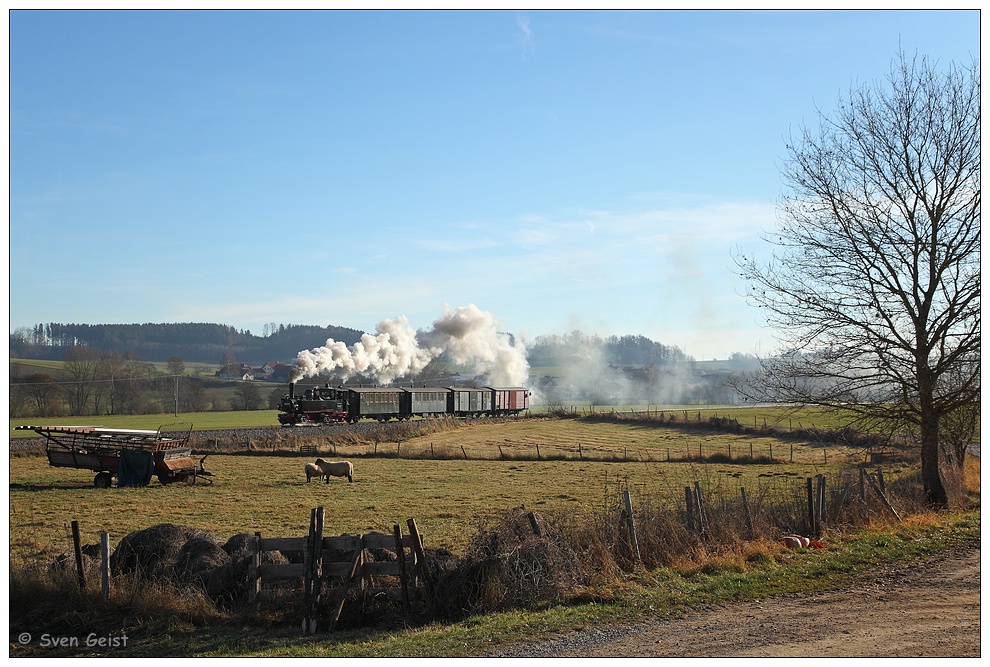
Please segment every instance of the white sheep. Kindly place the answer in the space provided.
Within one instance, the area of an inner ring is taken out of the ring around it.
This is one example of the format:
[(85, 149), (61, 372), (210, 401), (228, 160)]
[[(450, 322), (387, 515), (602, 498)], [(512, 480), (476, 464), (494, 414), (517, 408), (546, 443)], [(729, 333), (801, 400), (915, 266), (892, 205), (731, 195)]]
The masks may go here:
[(323, 473), (326, 477), (326, 483), (329, 483), (330, 476), (347, 477), (348, 482), (353, 482), (353, 467), (351, 463), (347, 461), (329, 462), (320, 458), (316, 460), (316, 465), (320, 467)]
[(304, 468), (306, 473), (307, 483), (309, 483), (313, 477), (317, 477), (321, 479), (325, 475), (321, 468), (317, 465), (313, 463), (306, 463)]

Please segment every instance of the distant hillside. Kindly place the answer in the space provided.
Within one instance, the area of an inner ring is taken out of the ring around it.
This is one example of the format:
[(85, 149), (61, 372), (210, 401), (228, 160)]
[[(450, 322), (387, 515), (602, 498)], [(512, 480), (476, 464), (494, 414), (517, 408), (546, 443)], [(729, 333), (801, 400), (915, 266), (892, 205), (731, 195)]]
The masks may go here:
[(293, 325), (272, 326), (272, 332), (266, 336), (258, 336), (226, 325), (202, 323), (118, 324), (103, 325), (50, 323), (37, 325), (32, 329), (21, 329), (10, 335), (10, 358), (61, 360), (70, 347), (83, 345), (123, 355), (130, 353), (145, 361), (165, 361), (176, 355), (186, 362), (220, 363), (225, 354), (231, 354), (238, 361), (251, 364), (259, 364), (270, 361), (292, 362), (299, 351), (321, 346), (330, 338), (350, 345), (359, 340), (363, 332), (353, 329), (333, 326)]

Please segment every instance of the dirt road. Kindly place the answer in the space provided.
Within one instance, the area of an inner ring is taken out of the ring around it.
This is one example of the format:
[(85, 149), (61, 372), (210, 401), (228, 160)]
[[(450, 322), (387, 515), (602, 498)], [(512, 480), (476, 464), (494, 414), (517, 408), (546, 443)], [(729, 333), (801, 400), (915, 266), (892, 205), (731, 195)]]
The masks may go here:
[(679, 619), (649, 622), (617, 632), (577, 633), (550, 642), (515, 650), (513, 656), (608, 657), (980, 657), (980, 545), (970, 547), (919, 565), (904, 565), (879, 572), (866, 583), (853, 589), (814, 594), (789, 595), (767, 600), (696, 609)]

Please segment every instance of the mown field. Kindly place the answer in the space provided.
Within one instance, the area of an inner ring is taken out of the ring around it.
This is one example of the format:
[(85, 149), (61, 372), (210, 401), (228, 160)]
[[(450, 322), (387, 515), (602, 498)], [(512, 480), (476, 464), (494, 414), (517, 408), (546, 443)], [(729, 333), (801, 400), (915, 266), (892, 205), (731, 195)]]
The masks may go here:
[[(99, 531), (108, 531), (115, 541), (132, 531), (168, 521), (211, 531), (225, 539), (237, 533), (258, 531), (271, 536), (305, 535), (311, 507), (327, 508), (327, 533), (391, 532), (393, 524), (415, 518), (429, 546), (461, 552), (485, 516), (523, 506), (535, 511), (588, 515), (615, 501), (621, 490), (628, 489), (636, 496), (683, 498), (683, 486), (699, 481), (711, 493), (737, 495), (741, 486), (753, 497), (768, 493), (801, 496), (805, 479), (820, 474), (833, 475), (839, 466), (861, 458), (861, 452), (831, 446), (827, 451), (814, 443), (617, 423), (597, 423), (580, 420), (530, 419), (471, 425), (397, 443), (333, 445), (331, 438), (317, 439), (322, 452), (336, 451), (337, 458), (351, 457), (355, 464), (355, 483), (333, 479), (330, 484), (306, 483), (302, 465), (312, 459), (279, 451), (268, 454), (210, 454), (206, 467), (215, 474), (213, 484), (161, 486), (156, 480), (143, 489), (94, 489), (90, 471), (50, 467), (42, 456), (10, 457), (10, 550), (12, 559), (49, 558), (68, 549), (70, 522), (79, 521), (86, 541), (95, 542)], [(718, 463), (666, 462), (669, 449), (675, 459), (696, 454), (729, 453), (730, 447), (734, 458)], [(774, 446), (776, 463), (764, 458)], [(898, 475), (898, 466), (888, 468), (887, 475)], [(380, 457), (369, 456), (377, 446)]]

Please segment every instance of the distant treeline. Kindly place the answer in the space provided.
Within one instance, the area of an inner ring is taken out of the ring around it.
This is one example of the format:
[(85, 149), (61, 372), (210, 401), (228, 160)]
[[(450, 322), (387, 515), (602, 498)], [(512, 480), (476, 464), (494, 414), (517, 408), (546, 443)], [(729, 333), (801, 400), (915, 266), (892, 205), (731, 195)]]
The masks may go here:
[[(363, 332), (345, 327), (283, 324), (266, 325), (262, 336), (226, 325), (202, 323), (88, 324), (47, 323), (19, 329), (10, 335), (10, 358), (63, 360), (70, 349), (83, 346), (149, 361), (165, 362), (172, 356), (188, 362), (221, 364), (225, 357), (256, 365), (273, 361), (291, 363), (299, 351), (322, 346), (329, 338), (350, 345), (359, 340)], [(675, 346), (668, 346), (640, 335), (600, 337), (576, 331), (569, 334), (541, 336), (526, 347), (530, 366), (563, 366), (594, 353), (599, 363), (621, 365), (652, 365), (661, 366), (694, 360)]]
[(323, 345), (330, 338), (350, 345), (359, 340), (363, 332), (354, 329), (332, 326), (323, 327), (310, 325), (266, 325), (262, 337), (227, 325), (200, 323), (105, 324), (101, 325), (48, 323), (19, 329), (10, 335), (10, 358), (62, 360), (68, 351), (77, 346), (84, 346), (123, 355), (128, 354), (147, 361), (166, 361), (171, 357), (178, 357), (188, 362), (220, 363), (225, 356), (254, 364), (276, 361), (291, 363), (299, 351)]

